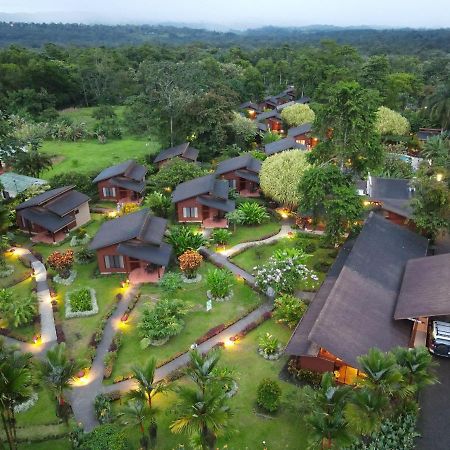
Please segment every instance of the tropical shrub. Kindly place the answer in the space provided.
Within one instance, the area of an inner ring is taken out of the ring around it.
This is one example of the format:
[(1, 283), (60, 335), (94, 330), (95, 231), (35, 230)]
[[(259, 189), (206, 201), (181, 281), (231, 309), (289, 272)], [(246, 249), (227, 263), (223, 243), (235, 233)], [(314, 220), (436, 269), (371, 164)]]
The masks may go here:
[(152, 192), (145, 197), (144, 201), (144, 205), (150, 208), (155, 215), (162, 217), (167, 218), (171, 209), (172, 205), (171, 198), (159, 192)]
[(95, 252), (91, 250), (87, 247), (83, 247), (83, 248), (79, 250), (76, 254), (76, 258), (77, 262), (83, 264), (87, 264), (91, 262), (95, 259)]
[(110, 423), (113, 419), (113, 415), (111, 406), (111, 402), (109, 398), (103, 394), (98, 394), (95, 399), (94, 405), (96, 417), (100, 424)]
[(263, 351), (265, 355), (273, 355), (279, 352), (280, 346), (280, 344), (279, 339), (269, 333), (265, 333), (259, 337), (258, 342), (259, 349)]
[(275, 306), (274, 317), (278, 322), (286, 324), (291, 329), (295, 327), (299, 321), (303, 316), (307, 309), (307, 305), (300, 299), (288, 294), (285, 294), (278, 297), (275, 301)]
[(257, 391), (257, 403), (260, 407), (269, 412), (275, 412), (278, 408), (280, 404), (281, 393), (281, 389), (278, 383), (274, 380), (266, 378), (261, 381), (258, 386)]
[(283, 121), (290, 127), (295, 127), (304, 124), (309, 123), (313, 123), (315, 119), (315, 114), (313, 110), (306, 104), (295, 104), (284, 108), (281, 112), (281, 116)]
[(236, 229), (236, 225), (240, 225), (244, 224), (245, 219), (245, 215), (244, 212), (238, 209), (234, 209), (236, 210), (230, 212), (226, 214), (226, 217), (228, 221), (234, 227), (234, 231)]
[(131, 214), (138, 211), (140, 206), (135, 203), (123, 203), (118, 212), (118, 215), (121, 216)]
[(185, 275), (188, 278), (195, 278), (197, 272), (203, 260), (203, 257), (197, 251), (193, 250), (187, 250), (178, 257), (180, 269)]
[(120, 426), (109, 424), (105, 424), (94, 428), (91, 432), (84, 434), (82, 433), (79, 437), (79, 442), (76, 448), (80, 450), (125, 450), (130, 448), (125, 435)]
[(263, 138), (262, 140), (263, 144), (268, 144), (280, 140), (281, 138), (280, 134), (275, 132), (269, 131), (267, 131), (267, 132), (263, 134)]
[(232, 288), (234, 284), (234, 278), (231, 272), (225, 269), (214, 268), (207, 272), (206, 281), (207, 288), (210, 292), (212, 298), (219, 299), (228, 297), (231, 293)]
[(211, 235), (211, 238), (214, 243), (218, 245), (225, 245), (230, 241), (232, 234), (229, 230), (221, 228), (217, 228), (219, 229), (214, 229)]
[(163, 298), (158, 301), (153, 308), (147, 307), (143, 312), (141, 320), (138, 326), (141, 338), (141, 345), (144, 349), (154, 341), (160, 341), (171, 337), (180, 333), (184, 325), (183, 318), (187, 312), (187, 307), (184, 301), (177, 299), (167, 299)]
[(176, 272), (166, 272), (159, 282), (159, 285), (163, 291), (163, 296), (169, 298), (173, 296), (177, 290), (181, 288), (182, 284), (183, 284), (182, 279), (180, 274)]
[(70, 305), (73, 312), (83, 312), (88, 311), (92, 309), (91, 293), (90, 289), (86, 288), (82, 288), (78, 290), (73, 292), (69, 296)]
[(256, 286), (260, 289), (266, 292), (269, 287), (275, 291), (275, 294), (288, 293), (292, 293), (298, 281), (303, 280), (308, 288), (314, 288), (318, 281), (318, 277), (314, 272), (307, 268), (304, 262), (304, 255), (300, 252), (295, 253), (295, 249), (278, 251), (265, 263), (254, 268)]
[(314, 263), (313, 268), (315, 270), (318, 272), (321, 272), (326, 273), (329, 269), (331, 265), (328, 261), (323, 260), (319, 260)]
[(66, 250), (65, 252), (61, 252), (57, 251), (52, 252), (47, 259), (47, 264), (54, 270), (58, 273), (61, 278), (69, 278), (71, 269), (73, 265), (74, 259), (74, 252), (71, 250)]
[(320, 387), (322, 378), (322, 374), (318, 372), (314, 372), (306, 369), (297, 368), (297, 363), (295, 359), (291, 359), (288, 364), (288, 370), (289, 374), (293, 376), (296, 380), (302, 381), (315, 387)]
[(410, 179), (414, 176), (414, 171), (410, 163), (401, 159), (398, 155), (386, 153), (384, 158), (382, 166), (376, 170), (372, 172), (373, 175), (388, 178), (405, 178)]
[[(1, 236), (0, 239), (0, 272), (4, 271), (8, 268), (6, 262), (5, 256), (5, 252), (9, 249), (10, 245), (10, 241), (8, 237), (6, 236)], [(1, 185), (0, 188), (1, 190)]]
[(81, 240), (86, 237), (87, 233), (86, 229), (82, 227), (80, 227), (75, 231), (75, 235), (78, 240)]
[(168, 240), (173, 247), (175, 253), (178, 257), (187, 250), (197, 250), (204, 245), (206, 241), (202, 234), (198, 233), (191, 228), (190, 227), (181, 225), (182, 226), (172, 226), (169, 231)]
[(20, 297), (18, 298), (14, 296), (14, 291), (7, 289), (0, 289), (0, 313), (7, 321), (9, 326), (12, 326), (16, 328), (30, 323), (35, 317), (37, 309), (37, 301), (35, 293), (27, 297)]
[(409, 121), (399, 113), (388, 108), (383, 106), (381, 106), (376, 113), (375, 127), (377, 132), (383, 135), (405, 135), (409, 133), (410, 127)]
[(270, 217), (265, 207), (255, 202), (244, 202), (239, 205), (237, 209), (242, 212), (242, 223), (246, 225), (258, 225), (270, 219)]
[(237, 112), (233, 112), (232, 120), (229, 125), (233, 136), (233, 140), (238, 146), (242, 148), (246, 148), (250, 143), (254, 141), (256, 135), (258, 130), (255, 121), (254, 121), (243, 116)]

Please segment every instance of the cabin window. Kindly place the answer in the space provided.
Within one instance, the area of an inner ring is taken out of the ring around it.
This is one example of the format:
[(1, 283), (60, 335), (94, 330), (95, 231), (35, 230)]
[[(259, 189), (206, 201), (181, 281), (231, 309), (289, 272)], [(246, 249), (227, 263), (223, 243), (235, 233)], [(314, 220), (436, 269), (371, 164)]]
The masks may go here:
[(104, 187), (103, 190), (103, 195), (106, 197), (114, 197), (116, 196), (116, 192), (114, 187), (110, 188), (108, 187)]
[(229, 182), (229, 188), (232, 189), (236, 189), (236, 179), (230, 179)]
[(198, 208), (196, 207), (184, 207), (183, 210), (183, 217), (186, 218), (198, 218)]
[(105, 257), (104, 255), (105, 266), (107, 269), (111, 268), (116, 269), (120, 268), (124, 268), (124, 261), (123, 256), (119, 255), (106, 255)]

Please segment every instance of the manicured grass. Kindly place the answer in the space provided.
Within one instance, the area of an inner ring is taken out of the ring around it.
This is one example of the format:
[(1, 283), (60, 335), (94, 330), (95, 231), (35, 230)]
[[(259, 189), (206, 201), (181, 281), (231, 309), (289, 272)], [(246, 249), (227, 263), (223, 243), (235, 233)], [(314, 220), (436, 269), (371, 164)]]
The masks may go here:
[(30, 425), (35, 425), (56, 424), (60, 421), (56, 414), (56, 403), (53, 394), (48, 390), (44, 388), (37, 389), (38, 399), (34, 406), (28, 410), (18, 414), (17, 417), (18, 427), (26, 427)]
[[(156, 300), (160, 293), (159, 288), (152, 286), (143, 286), (141, 290), (143, 296), (148, 295), (148, 300), (141, 301), (129, 318), (124, 330), (123, 343), (118, 355), (110, 381), (116, 377), (129, 374), (132, 364), (142, 364), (151, 357), (156, 357), (159, 363), (166, 360), (179, 352), (183, 352), (189, 349), (190, 345), (210, 329), (220, 324), (234, 320), (245, 314), (246, 311), (258, 305), (263, 300), (251, 288), (241, 282), (237, 282), (233, 288), (234, 296), (230, 301), (221, 303), (213, 303), (212, 311), (206, 312), (206, 284), (203, 279), (200, 283), (186, 284), (175, 296), (187, 301), (192, 305), (192, 310), (185, 316), (185, 327), (179, 335), (173, 337), (164, 345), (160, 347), (151, 346), (143, 351), (140, 346), (140, 338), (137, 326), (141, 314), (147, 304), (151, 302), (150, 296)], [(212, 268), (212, 265), (206, 263), (201, 271), (204, 278), (207, 270)]]
[(98, 172), (111, 165), (117, 164), (126, 160), (139, 158), (157, 153), (160, 149), (159, 143), (155, 141), (149, 141), (142, 138), (124, 136), (123, 139), (115, 140), (109, 140), (104, 144), (100, 144), (97, 140), (91, 139), (76, 142), (48, 141), (44, 141), (41, 151), (57, 158), (53, 167), (42, 174), (41, 178), (48, 179), (57, 174), (73, 171), (87, 173)]
[(24, 275), (28, 274), (31, 275), (32, 269), (24, 266), (19, 259), (18, 255), (13, 253), (7, 252), (5, 255), (6, 265), (14, 267), (14, 272), (10, 275), (6, 277), (0, 279), (0, 289), (2, 288), (9, 287), (17, 283), (18, 280), (22, 280)]
[[(277, 361), (267, 361), (257, 354), (257, 339), (262, 334), (268, 332), (278, 337), (282, 343), (286, 344), (291, 334), (290, 330), (269, 320), (250, 333), (233, 347), (223, 350), (220, 364), (233, 369), (239, 386), (238, 392), (230, 401), (230, 406), (234, 414), (233, 422), (236, 432), (227, 438), (222, 437), (218, 439), (217, 448), (240, 449), (266, 449), (276, 450), (287, 449), (304, 450), (308, 447), (306, 441), (307, 433), (300, 414), (296, 412), (296, 393), (298, 388), (291, 384), (277, 379), (287, 359), (286, 355)], [(174, 418), (171, 410), (177, 399), (175, 391), (168, 394), (155, 397), (154, 406), (157, 412), (158, 432), (157, 448), (163, 450), (182, 448), (183, 443), (188, 449), (189, 438), (185, 435), (175, 435), (170, 432), (169, 427)], [(282, 403), (277, 413), (273, 415), (267, 414), (259, 414), (256, 405), (256, 391), (258, 383), (265, 378), (270, 378), (278, 381), (282, 390)], [(140, 434), (136, 427), (127, 427), (126, 432), (130, 442), (130, 448), (137, 448)], [(192, 383), (186, 379), (181, 379), (174, 384)], [(114, 409), (120, 412), (121, 405), (115, 403)]]
[[(296, 239), (285, 238), (278, 241), (268, 244), (256, 246), (252, 247), (233, 257), (232, 262), (250, 273), (254, 272), (253, 267), (263, 264), (271, 257), (276, 250), (294, 248), (296, 244)], [(316, 250), (310, 255), (306, 261), (306, 266), (311, 269), (317, 261), (324, 260), (331, 264), (335, 258), (330, 256), (332, 250), (328, 249), (319, 248), (319, 238), (317, 235), (309, 234), (303, 238), (307, 239), (316, 244)], [(322, 283), (326, 274), (322, 272), (317, 272), (320, 283)], [(304, 283), (300, 282), (298, 286), (299, 291), (305, 289)]]
[(58, 439), (45, 441), (41, 442), (31, 443), (20, 443), (18, 447), (21, 450), (67, 450), (72, 448), (72, 447), (67, 437), (63, 439)]
[(233, 246), (243, 242), (253, 241), (268, 237), (278, 233), (281, 228), (281, 224), (273, 219), (268, 222), (260, 225), (246, 226), (238, 226), (234, 232), (233, 227), (229, 227), (233, 234), (227, 246)]
[[(96, 119), (92, 115), (97, 108), (95, 107), (83, 107), (81, 108), (68, 108), (64, 110), (60, 111), (60, 116), (65, 117), (74, 121), (75, 122), (84, 122), (89, 127), (95, 125)], [(123, 120), (124, 106), (114, 106), (113, 108), (119, 120)]]

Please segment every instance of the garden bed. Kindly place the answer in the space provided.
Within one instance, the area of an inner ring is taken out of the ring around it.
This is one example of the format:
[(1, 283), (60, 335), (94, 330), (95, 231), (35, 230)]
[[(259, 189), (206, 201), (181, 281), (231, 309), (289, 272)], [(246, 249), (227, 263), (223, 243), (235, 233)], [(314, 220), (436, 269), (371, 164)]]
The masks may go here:
[(99, 310), (96, 298), (96, 293), (94, 289), (90, 288), (80, 288), (79, 290), (67, 292), (65, 296), (65, 315), (66, 319), (70, 318), (85, 317), (97, 314)]

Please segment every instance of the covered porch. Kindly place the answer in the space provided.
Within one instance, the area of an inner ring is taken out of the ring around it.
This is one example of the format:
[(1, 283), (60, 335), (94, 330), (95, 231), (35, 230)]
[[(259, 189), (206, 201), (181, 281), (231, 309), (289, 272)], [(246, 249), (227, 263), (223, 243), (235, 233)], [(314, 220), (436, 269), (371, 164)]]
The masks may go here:
[(66, 238), (66, 233), (63, 231), (59, 231), (55, 233), (51, 233), (50, 231), (41, 231), (31, 236), (30, 240), (34, 243), (38, 243), (53, 244), (58, 243), (62, 241)]
[(204, 219), (202, 223), (202, 227), (206, 229), (221, 228), (228, 228), (228, 220), (224, 217), (209, 217), (211, 218)]
[(154, 270), (149, 271), (149, 269), (145, 267), (139, 267), (132, 270), (129, 274), (128, 278), (131, 284), (153, 283), (157, 283), (164, 274), (166, 268), (158, 266), (153, 269)]

